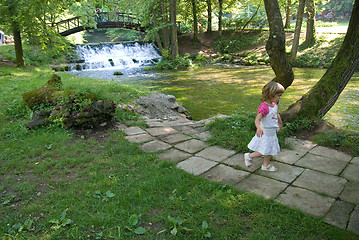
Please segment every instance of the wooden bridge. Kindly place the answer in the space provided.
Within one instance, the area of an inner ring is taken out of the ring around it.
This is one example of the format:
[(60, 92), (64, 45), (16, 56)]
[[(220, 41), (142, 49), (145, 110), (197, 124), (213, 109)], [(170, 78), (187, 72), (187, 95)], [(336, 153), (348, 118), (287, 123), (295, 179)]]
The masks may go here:
[[(134, 15), (130, 14), (123, 13), (107, 12), (101, 12), (103, 13), (95, 14), (94, 18), (96, 22), (97, 28), (123, 28), (132, 29), (144, 32), (145, 28), (141, 26), (140, 22)], [(67, 36), (87, 29), (92, 29), (95, 27), (85, 27), (79, 16), (73, 18), (69, 19), (58, 22), (54, 26), (59, 34), (63, 36)]]

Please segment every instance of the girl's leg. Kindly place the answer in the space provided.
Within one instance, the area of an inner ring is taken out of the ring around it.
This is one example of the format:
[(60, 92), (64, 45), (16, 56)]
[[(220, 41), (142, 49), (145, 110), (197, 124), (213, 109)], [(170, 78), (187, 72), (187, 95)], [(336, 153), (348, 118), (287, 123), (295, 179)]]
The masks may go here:
[(249, 157), (252, 159), (257, 157), (261, 157), (263, 155), (261, 153), (257, 152), (253, 152), (249, 154)]
[(264, 158), (263, 166), (267, 167), (269, 165), (271, 157), (271, 155), (265, 155)]
[(264, 161), (262, 166), (262, 170), (271, 171), (277, 171), (277, 167), (276, 169), (273, 165), (269, 166), (270, 164), (271, 155), (264, 155)]

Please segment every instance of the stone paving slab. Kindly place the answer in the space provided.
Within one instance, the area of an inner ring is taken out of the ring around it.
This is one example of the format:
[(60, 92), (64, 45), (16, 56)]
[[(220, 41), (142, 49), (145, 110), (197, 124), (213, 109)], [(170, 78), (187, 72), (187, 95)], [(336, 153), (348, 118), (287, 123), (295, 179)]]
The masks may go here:
[(343, 191), (340, 195), (340, 198), (345, 201), (351, 203), (355, 203), (353, 204), (359, 205), (359, 182), (351, 181), (349, 181), (345, 186), (344, 190)]
[(219, 182), (226, 184), (233, 185), (237, 183), (243, 179), (250, 174), (250, 173), (243, 171), (234, 169), (234, 168), (221, 164), (219, 164), (202, 175), (207, 179), (207, 180)]
[(237, 184), (234, 186), (238, 189), (247, 192), (252, 192), (258, 195), (260, 195), (267, 199), (273, 199), (277, 196), (286, 188), (288, 184), (272, 179), (265, 177), (253, 174), (246, 178), (241, 181)]
[(289, 186), (281, 195), (280, 193), (279, 197), (275, 200), (287, 206), (299, 209), (310, 215), (318, 216), (319, 217), (323, 217), (329, 210), (334, 203), (335, 199), (315, 193), (311, 191), (302, 188), (294, 187)]
[(212, 135), (211, 134), (209, 131), (205, 131), (198, 134), (193, 135), (203, 141), (206, 141), (210, 139)]
[(294, 181), (293, 185), (303, 188), (335, 198), (338, 197), (344, 188), (347, 181), (346, 179), (328, 174), (308, 169), (307, 168), (299, 178)]
[(186, 141), (175, 145), (174, 147), (180, 150), (190, 153), (195, 153), (209, 146), (208, 144), (202, 141), (196, 139), (192, 139), (187, 141)]
[(359, 164), (350, 163), (344, 170), (342, 174), (341, 175), (345, 178), (352, 181), (356, 181), (359, 182)]
[(235, 151), (226, 149), (222, 147), (218, 146), (211, 146), (206, 148), (200, 152), (199, 152), (195, 155), (197, 156), (214, 161), (219, 162), (221, 162), (231, 156), (235, 154)]
[(295, 163), (307, 153), (307, 150), (297, 150), (281, 149), (281, 151), (275, 156), (273, 156), (274, 159), (281, 162), (293, 165)]
[(183, 160), (188, 158), (192, 156), (191, 154), (187, 153), (184, 152), (173, 148), (170, 149), (164, 152), (158, 154), (158, 158), (162, 160), (164, 160), (170, 162), (174, 162), (176, 163)]
[(334, 175), (339, 175), (347, 165), (347, 162), (336, 159), (330, 158), (323, 156), (316, 155), (309, 153), (295, 163), (295, 165), (323, 172)]
[(185, 126), (183, 127), (182, 127), (180, 131), (185, 134), (190, 134), (192, 135), (199, 134), (199, 130), (198, 132), (194, 127), (189, 126)]
[(290, 143), (290, 144), (293, 148), (293, 150), (302, 151), (308, 151), (312, 149), (317, 145), (309, 141), (295, 138), (293, 137), (291, 137), (286, 139), (286, 142)]
[(351, 161), (351, 163), (359, 164), (359, 157), (354, 157)]
[(346, 229), (349, 217), (354, 208), (354, 205), (352, 204), (341, 201), (336, 201), (332, 207), (327, 215), (325, 216), (324, 221), (329, 224), (336, 226), (343, 229)]
[(125, 134), (130, 136), (135, 135), (142, 134), (146, 134), (146, 131), (145, 131), (139, 127), (137, 126), (133, 126), (135, 127), (129, 127), (125, 129)]
[(154, 128), (148, 128), (146, 131), (151, 135), (156, 137), (158, 136), (172, 134), (177, 133), (177, 130), (173, 129), (175, 128), (169, 127), (158, 127)]
[(273, 164), (273, 166), (277, 167), (278, 171), (273, 174), (273, 172), (271, 172), (263, 171), (259, 169), (256, 173), (257, 174), (271, 178), (282, 181), (287, 183), (291, 183), (292, 182), (301, 174), (302, 174), (305, 169), (303, 168), (290, 165), (273, 161), (271, 164)]
[(191, 137), (187, 135), (185, 135), (181, 133), (176, 133), (174, 134), (162, 136), (159, 137), (160, 140), (166, 142), (170, 144), (176, 143), (191, 139)]
[(263, 158), (254, 158), (252, 162), (252, 166), (251, 167), (247, 167), (244, 162), (244, 155), (243, 153), (239, 153), (223, 161), (223, 163), (235, 167), (239, 167), (245, 171), (251, 172), (255, 172), (258, 168), (260, 168), (263, 162)]
[(348, 226), (348, 228), (347, 229), (357, 234), (358, 236), (359, 234), (359, 206), (358, 204), (355, 208), (354, 212), (351, 214), (350, 219)]
[(183, 169), (183, 170), (196, 176), (200, 175), (207, 171), (218, 164), (217, 162), (212, 161), (198, 157), (190, 157), (190, 158), (184, 161), (178, 163), (177, 166), (178, 168)]
[(308, 152), (318, 155), (325, 156), (329, 158), (333, 158), (338, 159), (342, 161), (349, 162), (352, 158), (351, 156), (342, 152), (340, 152), (336, 150), (320, 146), (317, 146)]
[(148, 142), (142, 145), (141, 148), (143, 151), (148, 152), (155, 152), (168, 149), (171, 148), (171, 145), (168, 144), (158, 140), (153, 140), (155, 141)]
[(127, 136), (124, 138), (133, 143), (142, 143), (147, 142), (153, 140), (155, 140), (153, 139), (155, 138), (150, 135), (146, 133), (145, 134), (141, 134), (135, 135)]

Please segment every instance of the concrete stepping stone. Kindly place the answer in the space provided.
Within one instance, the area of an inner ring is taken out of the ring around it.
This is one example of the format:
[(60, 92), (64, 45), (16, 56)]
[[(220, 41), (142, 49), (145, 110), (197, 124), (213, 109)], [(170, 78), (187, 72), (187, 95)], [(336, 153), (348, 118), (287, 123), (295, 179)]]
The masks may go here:
[(281, 149), (281, 151), (275, 156), (273, 156), (274, 159), (281, 162), (293, 165), (295, 163), (301, 158), (309, 151), (305, 150), (298, 150)]
[(219, 162), (221, 162), (229, 157), (234, 155), (235, 153), (235, 151), (226, 149), (218, 146), (211, 146), (206, 148), (200, 152), (195, 155), (199, 157), (200, 157), (214, 161)]
[(212, 161), (198, 157), (190, 157), (190, 158), (184, 161), (178, 163), (177, 166), (178, 168), (183, 169), (183, 170), (196, 176), (198, 176), (202, 174), (218, 164), (217, 162)]
[(168, 149), (171, 148), (171, 145), (168, 144), (158, 140), (153, 140), (155, 141), (148, 142), (142, 145), (141, 148), (143, 151), (148, 152), (155, 152)]
[(150, 136), (149, 134), (145, 133), (146, 134), (142, 134), (127, 136), (124, 138), (133, 143), (142, 143), (147, 142), (155, 139), (153, 138), (155, 137)]
[(322, 194), (335, 198), (338, 197), (344, 188), (347, 181), (346, 179), (328, 174), (307, 169), (294, 181), (293, 185), (313, 191)]
[(226, 184), (233, 185), (234, 185), (245, 178), (244, 177), (248, 176), (250, 173), (243, 171), (234, 169), (234, 168), (221, 164), (219, 164), (213, 168), (203, 174), (203, 175), (207, 180), (219, 182)]
[(342, 161), (349, 162), (352, 158), (353, 157), (349, 155), (342, 152), (340, 152), (336, 150), (320, 146), (316, 146), (316, 147), (309, 151), (310, 153), (327, 157), (328, 158), (333, 158), (338, 159)]
[(210, 139), (212, 135), (211, 134), (209, 131), (205, 131), (198, 134), (195, 134), (195, 138), (196, 137), (203, 141), (206, 141)]
[(359, 205), (359, 182), (351, 181), (349, 181), (345, 186), (344, 190), (343, 191), (340, 195), (340, 198), (345, 201), (351, 203), (355, 203), (353, 204)]
[(181, 132), (185, 134), (194, 135), (200, 133), (193, 127), (189, 126), (185, 126), (181, 128)]
[(288, 184), (272, 179), (258, 175), (254, 174), (252, 174), (246, 178), (241, 181), (237, 184), (234, 186), (238, 189), (247, 192), (251, 192), (262, 196), (267, 199), (273, 199), (281, 193), (288, 185)]
[(309, 153), (295, 163), (295, 165), (323, 172), (334, 175), (339, 175), (347, 165), (347, 162), (336, 159), (326, 157), (326, 156), (315, 155), (310, 153)]
[(223, 161), (223, 163), (234, 167), (239, 167), (243, 170), (249, 172), (254, 172), (259, 168), (260, 168), (263, 162), (263, 158), (254, 158), (252, 162), (252, 166), (251, 167), (247, 167), (244, 162), (244, 155), (243, 153), (239, 153)]
[(283, 193), (282, 192), (276, 200), (277, 201), (287, 206), (299, 209), (308, 214), (320, 217), (323, 217), (329, 210), (334, 203), (335, 199), (315, 193), (311, 191), (302, 188), (294, 187), (289, 186)]
[(287, 183), (291, 183), (292, 182), (301, 174), (302, 174), (305, 169), (303, 168), (290, 165), (273, 161), (271, 164), (273, 164), (273, 166), (277, 167), (278, 171), (274, 173), (272, 172), (263, 171), (259, 169), (257, 170), (256, 174), (257, 174), (271, 178), (282, 181)]
[(358, 236), (359, 234), (359, 206), (358, 204), (355, 208), (355, 209), (352, 214), (351, 214), (349, 223), (347, 229), (357, 234)]
[(130, 136), (135, 135), (142, 134), (146, 134), (146, 131), (145, 131), (139, 127), (137, 126), (133, 126), (135, 127), (129, 127), (125, 129), (125, 134)]
[(160, 127), (156, 128), (148, 128), (146, 131), (151, 135), (156, 137), (159, 136), (172, 134), (177, 133), (177, 130), (173, 129), (175, 128), (169, 127)]
[(345, 178), (349, 180), (359, 182), (359, 164), (350, 163), (344, 170), (342, 174), (341, 175)]
[(157, 137), (162, 141), (166, 142), (170, 144), (176, 143), (191, 139), (192, 138), (188, 136), (181, 133), (176, 133), (174, 134), (162, 136)]
[(191, 154), (187, 153), (184, 152), (173, 148), (170, 149), (164, 152), (158, 154), (158, 158), (162, 160), (164, 160), (170, 162), (174, 162), (176, 163), (183, 160), (188, 158), (192, 156)]
[(352, 204), (341, 201), (336, 201), (332, 207), (327, 215), (325, 216), (324, 221), (329, 224), (332, 225), (336, 226), (343, 229), (346, 229), (350, 215), (354, 208), (354, 205)]
[(202, 141), (196, 139), (192, 139), (175, 145), (174, 147), (178, 149), (192, 154), (197, 152), (209, 146), (208, 145), (208, 144)]

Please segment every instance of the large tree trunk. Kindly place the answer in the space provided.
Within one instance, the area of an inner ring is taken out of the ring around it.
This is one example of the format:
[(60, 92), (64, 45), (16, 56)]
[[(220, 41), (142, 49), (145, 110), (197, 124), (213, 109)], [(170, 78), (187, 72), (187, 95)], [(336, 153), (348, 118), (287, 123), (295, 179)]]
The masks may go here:
[(207, 13), (208, 15), (207, 20), (208, 18), (207, 23), (207, 33), (211, 33), (212, 31), (212, 0), (206, 0), (207, 4)]
[[(164, 27), (162, 30), (163, 38), (163, 48), (167, 50), (168, 50), (170, 44), (168, 43), (170, 42), (169, 35), (169, 31), (168, 27)], [(168, 9), (166, 5), (164, 0), (162, 0), (161, 5), (161, 11), (163, 18), (163, 22), (167, 24), (168, 22)]]
[(314, 0), (307, 0), (307, 20), (306, 39), (306, 44), (310, 44), (314, 43), (316, 39), (315, 28), (315, 7)]
[(178, 44), (177, 33), (176, 14), (176, 0), (170, 0), (170, 13), (171, 31), (171, 54), (173, 59), (175, 59), (177, 57), (178, 53)]
[(222, 22), (223, 16), (222, 17), (223, 13), (223, 0), (218, 0), (219, 4), (219, 16), (218, 25), (218, 29), (219, 35), (222, 35), (222, 30), (223, 20)]
[(346, 35), (341, 47), (337, 55), (328, 69), (321, 79), (312, 87), (310, 91), (294, 104), (289, 107), (285, 112), (281, 114), (282, 118), (288, 121), (303, 116), (313, 118), (321, 118), (328, 112), (335, 103), (343, 90), (351, 78), (355, 70), (359, 65), (359, 0), (355, 0), (354, 6)]
[(286, 88), (292, 84), (294, 77), (293, 71), (291, 66), (286, 56), (285, 47), (285, 34), (281, 15), (277, 0), (264, 0), (270, 31), (269, 39), (266, 44), (266, 49), (270, 59), (271, 66), (276, 76), (274, 80), (282, 84)]
[(291, 14), (291, 0), (287, 0), (286, 15), (286, 19), (284, 28), (286, 29), (290, 28)]
[(17, 67), (21, 67), (25, 66), (25, 60), (24, 58), (22, 45), (21, 34), (18, 25), (14, 20), (12, 23), (13, 36), (14, 38), (15, 51), (16, 57)]
[(291, 58), (292, 62), (294, 62), (296, 58), (297, 52), (299, 47), (299, 43), (301, 31), (301, 29), (304, 13), (304, 9), (306, 0), (299, 0), (298, 13), (297, 11), (296, 23), (293, 41), (291, 53)]
[(157, 45), (162, 53), (163, 49), (161, 41), (160, 36), (157, 30), (157, 17), (156, 10), (157, 9), (153, 8), (153, 25), (155, 29), (155, 40), (156, 38)]
[(197, 9), (196, 0), (191, 0), (192, 7), (193, 21), (193, 43), (195, 43), (199, 41), (198, 38), (198, 24), (197, 13)]

